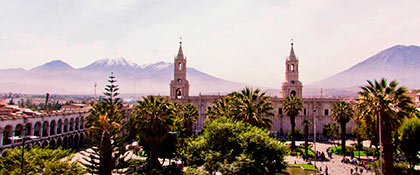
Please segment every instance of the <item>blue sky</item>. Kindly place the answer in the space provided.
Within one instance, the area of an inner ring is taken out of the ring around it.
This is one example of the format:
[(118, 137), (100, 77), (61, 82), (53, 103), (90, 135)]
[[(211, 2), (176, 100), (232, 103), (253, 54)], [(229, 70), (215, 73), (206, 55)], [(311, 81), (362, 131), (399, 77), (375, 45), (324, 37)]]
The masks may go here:
[(339, 72), (393, 45), (420, 45), (420, 1), (414, 0), (410, 1), (402, 0), (398, 1), (384, 0), (361, 1), (331, 0), (320, 1), (252, 0), (211, 0), (207, 1), (177, 0), (67, 0), (16, 0), (12, 1), (0, 0), (0, 69), (21, 67), (29, 69), (52, 60), (60, 59), (77, 68), (85, 66), (98, 59), (124, 57), (141, 65), (161, 61), (171, 62), (178, 49), (179, 36), (183, 38), (183, 48), (188, 60), (188, 66), (225, 79), (267, 87), (279, 88), (284, 80), (284, 59), (289, 54), (291, 37), (295, 42), (295, 51), (300, 60), (300, 77), (304, 85), (322, 79)]

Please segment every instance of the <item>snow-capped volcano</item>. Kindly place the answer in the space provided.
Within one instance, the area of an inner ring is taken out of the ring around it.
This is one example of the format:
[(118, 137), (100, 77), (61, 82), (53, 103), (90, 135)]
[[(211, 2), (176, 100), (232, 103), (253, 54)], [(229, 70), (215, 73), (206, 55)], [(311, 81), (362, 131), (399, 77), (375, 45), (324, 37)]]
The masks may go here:
[(171, 65), (173, 64), (171, 63), (169, 63), (162, 61), (154, 63), (151, 64), (143, 65), (142, 64), (143, 69), (148, 70), (158, 71), (164, 69), (165, 69)]
[(87, 71), (96, 71), (115, 72), (134, 72), (141, 71), (142, 67), (135, 63), (131, 61), (121, 57), (120, 58), (114, 59), (105, 58), (94, 62), (85, 67), (81, 68), (80, 69), (80, 70)]

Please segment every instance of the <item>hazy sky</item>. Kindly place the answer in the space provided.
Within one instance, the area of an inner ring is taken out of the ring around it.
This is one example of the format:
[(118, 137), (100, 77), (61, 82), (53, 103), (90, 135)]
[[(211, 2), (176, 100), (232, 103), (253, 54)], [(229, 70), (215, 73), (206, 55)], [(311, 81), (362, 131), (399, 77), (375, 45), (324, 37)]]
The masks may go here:
[(179, 0), (49, 0), (0, 0), (0, 69), (21, 67), (29, 69), (52, 60), (61, 59), (76, 68), (83, 67), (98, 59), (124, 57), (141, 65), (161, 61), (171, 62), (178, 49), (179, 36), (182, 36), (184, 52), (187, 56), (188, 66), (225, 79), (268, 87), (280, 88), (284, 78), (284, 60), (290, 49), (290, 39), (294, 38), (296, 55), (300, 58), (300, 78), (304, 85), (333, 75), (393, 45), (420, 45), (420, 0), (388, 0), (369, 1), (329, 0), (322, 1), (302, 0), (291, 1), (281, 0), (211, 0), (207, 1)]

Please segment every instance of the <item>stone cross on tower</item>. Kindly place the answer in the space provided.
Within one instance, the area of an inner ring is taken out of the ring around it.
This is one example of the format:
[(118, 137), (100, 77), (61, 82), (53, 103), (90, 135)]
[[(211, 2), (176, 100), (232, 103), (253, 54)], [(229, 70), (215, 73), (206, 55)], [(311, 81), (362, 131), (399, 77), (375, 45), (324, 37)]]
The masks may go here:
[(302, 84), (299, 80), (299, 62), (294, 52), (293, 44), (293, 40), (292, 38), (291, 49), (289, 56), (286, 59), (285, 64), (286, 68), (285, 73), (285, 82), (283, 82), (282, 87), (282, 97), (285, 97), (291, 95), (295, 95), (301, 98), (302, 98)]
[(188, 97), (189, 95), (189, 83), (187, 79), (186, 78), (186, 68), (187, 70), (186, 63), (186, 58), (183, 53), (182, 46), (182, 41), (180, 41), (180, 44), (178, 53), (174, 58), (174, 78), (175, 79), (171, 80), (170, 87), (170, 95), (171, 99), (184, 99)]

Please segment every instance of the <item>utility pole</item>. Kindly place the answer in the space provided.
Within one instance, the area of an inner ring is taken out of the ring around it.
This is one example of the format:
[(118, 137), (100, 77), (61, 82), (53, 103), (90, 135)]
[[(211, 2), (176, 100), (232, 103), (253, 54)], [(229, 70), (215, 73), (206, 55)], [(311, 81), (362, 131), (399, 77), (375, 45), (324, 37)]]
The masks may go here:
[(316, 159), (317, 161), (316, 154), (316, 125), (317, 127), (316, 120), (316, 113), (315, 104), (314, 107), (314, 111), (313, 109), (314, 115), (314, 152), (315, 154), (314, 159), (315, 157), (314, 165), (316, 169)]
[(97, 83), (95, 81), (94, 88), (94, 100), (96, 103), (96, 93)]

